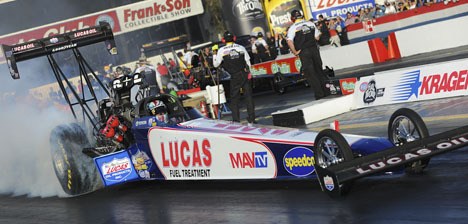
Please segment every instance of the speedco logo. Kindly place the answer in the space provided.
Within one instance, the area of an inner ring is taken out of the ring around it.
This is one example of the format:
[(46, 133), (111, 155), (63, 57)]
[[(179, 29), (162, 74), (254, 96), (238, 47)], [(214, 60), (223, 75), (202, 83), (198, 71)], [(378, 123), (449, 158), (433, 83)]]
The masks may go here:
[(315, 171), (314, 165), (315, 161), (313, 151), (305, 147), (295, 147), (290, 150), (284, 155), (283, 164), (286, 171), (295, 176), (305, 176), (309, 175)]
[(446, 151), (452, 150), (452, 149), (461, 147), (468, 144), (468, 139), (465, 137), (459, 137), (453, 139), (449, 141), (439, 143), (432, 147), (424, 148), (416, 150), (406, 153), (402, 155), (392, 157), (373, 163), (366, 165), (356, 169), (359, 174), (362, 174), (386, 168), (387, 166), (397, 165), (409, 160), (416, 160), (420, 157), (426, 155), (434, 154), (439, 151), (441, 152)]

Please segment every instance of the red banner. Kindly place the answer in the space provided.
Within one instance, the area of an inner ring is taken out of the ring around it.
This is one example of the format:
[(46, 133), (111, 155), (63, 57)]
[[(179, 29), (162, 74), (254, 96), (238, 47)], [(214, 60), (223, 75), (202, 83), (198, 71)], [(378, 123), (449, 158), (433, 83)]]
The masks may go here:
[(109, 23), (112, 27), (114, 33), (121, 31), (117, 16), (115, 11), (109, 11), (101, 13), (78, 18), (36, 28), (24, 31), (19, 32), (12, 35), (8, 35), (0, 38), (0, 44), (11, 45), (26, 42), (37, 39), (41, 39), (55, 35), (86, 28), (98, 25), (100, 21), (104, 21)]
[(300, 61), (299, 57), (293, 56), (291, 56), (291, 57), (269, 61), (253, 65), (252, 65), (251, 69), (252, 75), (256, 76), (261, 75), (273, 75), (276, 73), (280, 72), (283, 74), (292, 74), (290, 73), (296, 74), (300, 73), (301, 62)]

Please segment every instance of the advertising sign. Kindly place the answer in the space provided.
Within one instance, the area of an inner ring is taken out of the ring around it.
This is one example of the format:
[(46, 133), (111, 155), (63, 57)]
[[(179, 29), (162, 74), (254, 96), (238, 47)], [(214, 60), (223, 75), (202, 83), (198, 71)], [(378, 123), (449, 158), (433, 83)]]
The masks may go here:
[[(200, 14), (204, 12), (203, 6), (201, 0), (148, 0), (111, 9), (50, 24), (2, 36), (0, 36), (0, 44), (12, 45), (49, 37), (59, 34), (87, 28), (98, 25), (101, 20), (107, 22), (111, 25), (114, 35), (125, 33), (173, 21)], [(0, 64), (5, 61), (3, 54), (0, 57)]]
[(229, 31), (238, 36), (247, 35), (255, 36), (261, 31), (265, 36), (265, 32), (267, 29), (267, 23), (264, 10), (262, 4), (260, 0), (234, 0), (230, 1), (220, 1), (222, 6), (223, 17)]
[(137, 3), (116, 8), (117, 15), (119, 20), (122, 31), (122, 33), (133, 31), (165, 23), (200, 14), (204, 12), (203, 6), (201, 0), (154, 0), (150, 1), (144, 1)]
[(117, 16), (115, 11), (108, 11), (96, 14), (83, 17), (80, 17), (40, 27), (18, 32), (0, 37), (0, 44), (12, 45), (27, 42), (34, 40), (39, 39), (50, 37), (58, 34), (62, 34), (73, 31), (87, 28), (99, 25), (99, 21), (104, 21), (109, 23), (113, 29), (114, 33), (121, 31)]
[(323, 15), (325, 17), (323, 18), (340, 16), (346, 19), (346, 14), (349, 12), (356, 15), (360, 8), (372, 8), (375, 4), (375, 0), (309, 0), (309, 2), (314, 20), (317, 20), (319, 15)]
[(265, 75), (273, 75), (279, 72), (283, 74), (296, 74), (300, 73), (301, 63), (299, 57), (293, 56), (294, 57), (283, 58), (256, 64), (251, 66), (251, 72), (254, 77), (256, 76)]
[(102, 180), (106, 186), (111, 186), (123, 182), (134, 180), (139, 178), (132, 164), (129, 154), (125, 151), (120, 152), (116, 153), (103, 157), (99, 157), (94, 160), (100, 172)]
[(355, 104), (357, 108), (398, 103), (418, 101), (468, 95), (468, 59), (461, 59), (463, 60), (452, 61), (434, 64), (417, 66), (409, 68), (378, 73), (373, 76), (362, 77), (356, 85), (354, 93)]
[[(277, 169), (275, 159), (269, 148), (247, 135), (219, 133), (154, 127), (150, 131), (148, 135), (149, 143), (152, 154), (158, 167), (166, 179), (174, 180), (201, 179), (226, 179), (275, 178)], [(186, 130), (189, 134), (180, 133)]]
[(265, 10), (270, 27), (275, 33), (286, 33), (289, 26), (293, 23), (290, 18), (291, 16), (290, 12), (295, 9), (302, 11), (304, 16), (305, 14), (303, 9), (303, 5), (301, 0), (273, 0), (269, 1), (264, 1), (265, 6)]

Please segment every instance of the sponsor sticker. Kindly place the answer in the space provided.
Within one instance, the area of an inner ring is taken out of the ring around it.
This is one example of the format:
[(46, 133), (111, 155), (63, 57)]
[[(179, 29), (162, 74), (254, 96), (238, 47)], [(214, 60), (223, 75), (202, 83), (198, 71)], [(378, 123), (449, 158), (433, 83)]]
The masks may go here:
[[(148, 122), (147, 120), (138, 120), (140, 121), (136, 121), (135, 124), (136, 127), (141, 126), (145, 126), (149, 123)], [(150, 122), (151, 124), (151, 119)]]
[(160, 146), (162, 159), (162, 167), (170, 169), (168, 174), (172, 178), (180, 178), (184, 177), (189, 178), (195, 177), (202, 178), (210, 178), (210, 169), (212, 161), (211, 144), (208, 139), (203, 139), (201, 140), (197, 140), (189, 141), (185, 140), (177, 141), (161, 142)]
[(284, 167), (286, 171), (295, 176), (301, 177), (309, 175), (315, 171), (314, 165), (315, 163), (314, 154), (312, 150), (308, 148), (300, 146), (301, 147), (296, 147), (291, 149), (284, 155), (283, 162)]
[(246, 153), (248, 152), (240, 153), (229, 153), (230, 160), (231, 162), (232, 168), (267, 168), (268, 166), (268, 156), (266, 151), (261, 151), (263, 152), (258, 152)]
[(151, 177), (149, 170), (151, 169), (153, 163), (152, 161), (147, 154), (143, 151), (138, 150), (135, 154), (132, 155), (132, 161), (136, 171), (137, 171), (139, 176), (144, 179), (150, 179)]
[(340, 79), (340, 86), (342, 90), (343, 95), (347, 95), (352, 94), (354, 93), (355, 85), (357, 81), (357, 78), (347, 78), (345, 79)]
[(356, 172), (360, 174), (364, 174), (369, 172), (383, 169), (388, 167), (397, 165), (401, 163), (406, 162), (410, 160), (414, 161), (423, 156), (426, 156), (438, 152), (447, 151), (452, 149), (456, 147), (460, 147), (468, 145), (468, 136), (463, 136), (461, 137), (456, 137), (447, 141), (441, 142), (436, 145), (430, 147), (412, 150), (404, 154), (392, 156), (392, 157), (385, 158), (369, 164), (367, 164), (356, 169)]
[(127, 152), (123, 151), (115, 154), (108, 155), (110, 156), (96, 158), (96, 163), (101, 173), (102, 178), (106, 186), (113, 185), (119, 183), (139, 178), (137, 174), (133, 168), (131, 160)]
[[(377, 88), (376, 82), (375, 80), (371, 80), (368, 84), (367, 82), (366, 89), (364, 92), (363, 97), (363, 102), (367, 104), (373, 103), (376, 99), (377, 97), (381, 97), (384, 95), (385, 89), (386, 88)], [(362, 83), (361, 85), (361, 89), (363, 87)]]
[(331, 177), (327, 175), (328, 176), (323, 177), (325, 187), (328, 191), (332, 191), (334, 188), (334, 182), (332, 177), (331, 179)]

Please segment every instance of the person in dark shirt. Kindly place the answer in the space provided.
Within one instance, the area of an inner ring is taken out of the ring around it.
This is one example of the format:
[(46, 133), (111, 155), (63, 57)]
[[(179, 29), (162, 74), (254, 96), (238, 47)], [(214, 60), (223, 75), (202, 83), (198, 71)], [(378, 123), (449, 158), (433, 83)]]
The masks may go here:
[(267, 44), (269, 48), (270, 56), (270, 60), (275, 60), (278, 54), (277, 44), (274, 36), (272, 36), (270, 32), (266, 32), (266, 37), (265, 39)]

